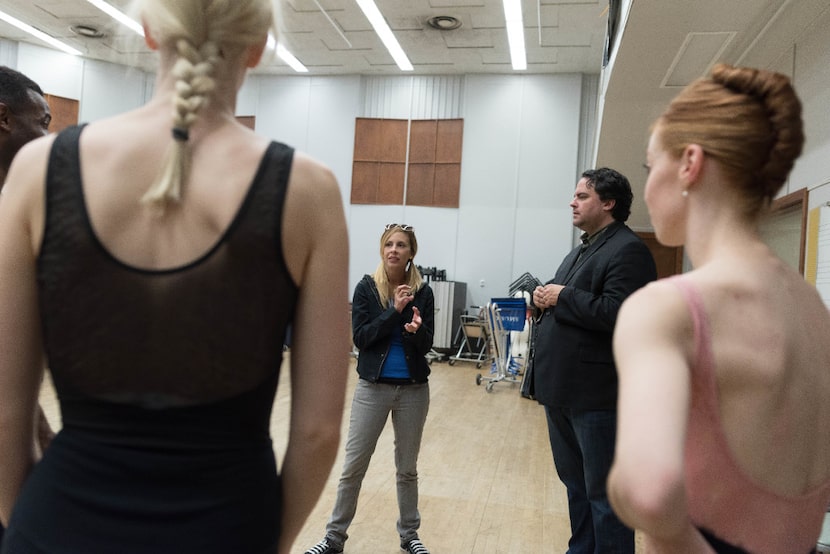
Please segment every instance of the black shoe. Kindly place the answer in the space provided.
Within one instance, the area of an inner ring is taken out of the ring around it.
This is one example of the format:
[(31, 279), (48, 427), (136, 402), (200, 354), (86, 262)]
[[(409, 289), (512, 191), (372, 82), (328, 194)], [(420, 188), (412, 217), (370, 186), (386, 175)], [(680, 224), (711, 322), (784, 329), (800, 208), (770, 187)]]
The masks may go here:
[(412, 539), (401, 545), (401, 550), (409, 554), (429, 554), (429, 551), (419, 539), (415, 538), (416, 539)]
[(338, 546), (330, 542), (328, 538), (324, 538), (318, 543), (306, 551), (304, 554), (343, 554), (343, 546)]

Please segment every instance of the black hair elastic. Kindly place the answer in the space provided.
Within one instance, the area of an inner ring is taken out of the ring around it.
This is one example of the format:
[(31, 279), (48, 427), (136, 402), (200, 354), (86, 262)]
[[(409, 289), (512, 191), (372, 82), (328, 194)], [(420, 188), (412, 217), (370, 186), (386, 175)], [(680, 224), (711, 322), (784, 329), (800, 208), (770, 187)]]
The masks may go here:
[(187, 129), (176, 127), (172, 128), (172, 135), (175, 141), (187, 142), (189, 139), (189, 132)]

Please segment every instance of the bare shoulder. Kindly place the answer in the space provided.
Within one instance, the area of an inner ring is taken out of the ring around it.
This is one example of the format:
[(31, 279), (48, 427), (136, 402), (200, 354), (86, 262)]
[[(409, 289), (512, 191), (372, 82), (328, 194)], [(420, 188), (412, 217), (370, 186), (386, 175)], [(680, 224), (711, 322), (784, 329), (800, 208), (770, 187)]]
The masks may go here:
[(288, 188), (286, 203), (286, 216), (297, 229), (303, 229), (309, 238), (313, 239), (330, 234), (343, 232), (345, 227), (341, 193), (337, 180), (331, 170), (320, 162), (301, 152), (295, 152)]
[(45, 192), (45, 183), (50, 152), (56, 136), (52, 134), (28, 143), (17, 153), (9, 170), (5, 184), (2, 190), (2, 217), (9, 220), (9, 224), (26, 229), (34, 252), (38, 249), (42, 235), (44, 216), (43, 212)]
[(32, 181), (38, 181), (42, 183), (42, 179), (38, 179), (40, 175), (45, 175), (48, 163), (49, 153), (57, 135), (51, 134), (32, 141), (24, 145), (16, 155), (10, 167), (6, 182), (3, 188), (4, 192), (17, 190), (23, 187), (31, 186)]
[(325, 256), (331, 256), (333, 263), (340, 258), (340, 254), (348, 251), (348, 238), (341, 192), (336, 178), (328, 167), (302, 152), (295, 152), (288, 186), (283, 223), (283, 233), (284, 251), (287, 265), (296, 283), (301, 285), (309, 257), (315, 253)]
[(651, 282), (631, 294), (622, 305), (619, 316), (618, 323), (631, 324), (660, 327), (676, 319), (687, 311), (685, 301), (678, 287), (665, 279)]
[(692, 353), (693, 339), (693, 325), (688, 306), (679, 288), (666, 280), (659, 280), (650, 283), (637, 291), (627, 298), (620, 310), (614, 332), (614, 344), (615, 352), (619, 357), (628, 353), (640, 355), (644, 348), (652, 349), (660, 347), (679, 348), (688, 355)]
[(289, 190), (293, 189), (303, 197), (324, 198), (335, 193), (339, 196), (339, 189), (336, 178), (330, 169), (325, 165), (306, 154), (296, 150), (292, 164), (292, 171)]

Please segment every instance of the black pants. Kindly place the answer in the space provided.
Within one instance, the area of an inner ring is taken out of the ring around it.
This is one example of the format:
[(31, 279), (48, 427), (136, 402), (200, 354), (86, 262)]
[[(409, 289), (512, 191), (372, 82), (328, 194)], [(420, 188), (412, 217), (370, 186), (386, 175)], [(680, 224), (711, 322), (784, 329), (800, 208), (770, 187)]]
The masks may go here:
[[(704, 529), (700, 529), (700, 531), (706, 540), (715, 551), (718, 554), (750, 554), (741, 548), (740, 548), (730, 544), (716, 537), (716, 536)], [(816, 554), (816, 550), (814, 549), (807, 554)]]

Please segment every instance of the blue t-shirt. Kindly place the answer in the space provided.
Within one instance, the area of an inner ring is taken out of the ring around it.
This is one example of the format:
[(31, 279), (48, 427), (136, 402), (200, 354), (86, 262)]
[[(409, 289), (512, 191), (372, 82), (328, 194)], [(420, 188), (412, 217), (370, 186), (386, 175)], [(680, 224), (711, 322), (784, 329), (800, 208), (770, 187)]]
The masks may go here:
[(402, 338), (399, 332), (393, 333), (388, 353), (381, 370), (380, 379), (410, 379), (410, 373), (406, 361)]

